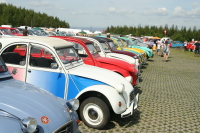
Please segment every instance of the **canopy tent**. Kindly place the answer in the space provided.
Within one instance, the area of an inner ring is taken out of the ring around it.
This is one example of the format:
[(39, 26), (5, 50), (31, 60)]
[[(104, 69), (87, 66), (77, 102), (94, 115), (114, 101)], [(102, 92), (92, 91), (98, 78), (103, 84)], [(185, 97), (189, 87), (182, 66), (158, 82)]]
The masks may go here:
[(77, 33), (86, 34), (88, 34), (86, 32), (82, 31)]

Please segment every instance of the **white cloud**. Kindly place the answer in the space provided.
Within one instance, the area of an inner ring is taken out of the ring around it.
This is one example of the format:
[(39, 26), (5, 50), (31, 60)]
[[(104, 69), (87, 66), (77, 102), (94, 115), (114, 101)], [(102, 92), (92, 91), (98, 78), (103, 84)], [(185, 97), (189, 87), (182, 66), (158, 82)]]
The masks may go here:
[(178, 7), (175, 8), (173, 14), (173, 16), (178, 17), (185, 17), (187, 13), (184, 9), (183, 11), (183, 8), (178, 6)]
[(30, 5), (37, 6), (51, 6), (52, 4), (50, 2), (46, 1), (42, 1), (40, 2), (36, 1), (32, 1), (31, 0)]
[(168, 12), (166, 8), (160, 8), (156, 9), (153, 13), (157, 15), (164, 15), (164, 16), (168, 15), (169, 12)]
[(196, 7), (198, 8), (192, 9), (192, 10), (188, 12), (188, 16), (194, 17), (195, 18), (199, 18), (200, 16), (200, 7)]
[(111, 7), (106, 11), (110, 13), (124, 14), (130, 14), (135, 13), (131, 10), (123, 9), (117, 9), (113, 7)]
[(176, 7), (173, 13), (173, 16), (176, 17), (180, 17), (195, 18), (199, 18), (200, 16), (200, 6), (197, 7), (192, 9), (193, 10), (187, 11), (183, 9), (184, 8), (177, 6), (179, 7)]
[(85, 14), (85, 12), (83, 11), (75, 11), (71, 13), (72, 15)]
[(8, 3), (4, 0), (0, 0), (0, 3)]
[(58, 8), (58, 10), (64, 11), (68, 9), (65, 8)]
[(153, 15), (151, 16), (155, 15), (162, 16), (167, 16), (169, 13), (167, 9), (165, 8), (159, 8), (154, 10), (148, 9), (149, 10), (144, 10), (143, 14), (146, 15)]

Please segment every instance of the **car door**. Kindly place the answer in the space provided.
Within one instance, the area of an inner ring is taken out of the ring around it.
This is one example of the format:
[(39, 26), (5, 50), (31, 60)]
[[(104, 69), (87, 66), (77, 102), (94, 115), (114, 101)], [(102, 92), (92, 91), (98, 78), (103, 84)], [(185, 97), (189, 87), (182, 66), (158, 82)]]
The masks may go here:
[(25, 81), (26, 75), (26, 71), (27, 57), (26, 59), (28, 43), (22, 43), (18, 42), (20, 43), (13, 43), (8, 45), (1, 50), (1, 55), (8, 68), (9, 72), (12, 74), (13, 78), (18, 80)]
[[(26, 82), (40, 87), (46, 90), (59, 97), (64, 98), (65, 98), (66, 86), (66, 76), (64, 68), (63, 70), (61, 64), (59, 64), (59, 60), (56, 57), (54, 51), (43, 45), (32, 43), (31, 42), (28, 53), (29, 52), (30, 53), (28, 57), (28, 60), (29, 64), (27, 65), (27, 69)], [(45, 50), (45, 53), (49, 53), (48, 54), (44, 54), (44, 52)]]

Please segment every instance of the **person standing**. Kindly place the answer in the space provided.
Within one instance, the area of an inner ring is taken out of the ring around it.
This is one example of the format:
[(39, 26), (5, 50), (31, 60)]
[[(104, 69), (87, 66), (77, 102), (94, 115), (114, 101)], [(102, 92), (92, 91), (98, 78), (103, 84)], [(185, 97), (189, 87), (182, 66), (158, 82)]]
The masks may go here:
[(164, 62), (167, 62), (170, 50), (170, 49), (169, 45), (168, 40), (166, 40), (164, 46), (163, 50)]
[(152, 50), (154, 55), (156, 55), (156, 51), (157, 49), (156, 44), (153, 44)]
[(157, 55), (161, 56), (160, 55), (160, 51), (161, 45), (159, 42), (157, 45)]
[(199, 53), (200, 45), (200, 41), (198, 41), (194, 44), (194, 48), (195, 52), (194, 50), (196, 57), (198, 55), (199, 57), (200, 51)]
[(186, 40), (184, 43), (184, 51), (188, 50), (187, 49), (187, 46), (188, 42)]
[(28, 34), (27, 25), (23, 31), (23, 36), (28, 36)]

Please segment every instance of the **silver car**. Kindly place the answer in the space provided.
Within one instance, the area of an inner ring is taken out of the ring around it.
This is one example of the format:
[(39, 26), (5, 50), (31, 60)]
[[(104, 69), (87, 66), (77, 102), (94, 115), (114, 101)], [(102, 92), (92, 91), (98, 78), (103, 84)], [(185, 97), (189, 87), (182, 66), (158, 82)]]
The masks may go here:
[(63, 99), (59, 98), (44, 90), (40, 88), (24, 82), (17, 80), (13, 79), (6, 66), (0, 56), (0, 133), (72, 133), (79, 132), (78, 127), (78, 116), (76, 112), (79, 106), (79, 101), (76, 99), (72, 99), (67, 101)]

